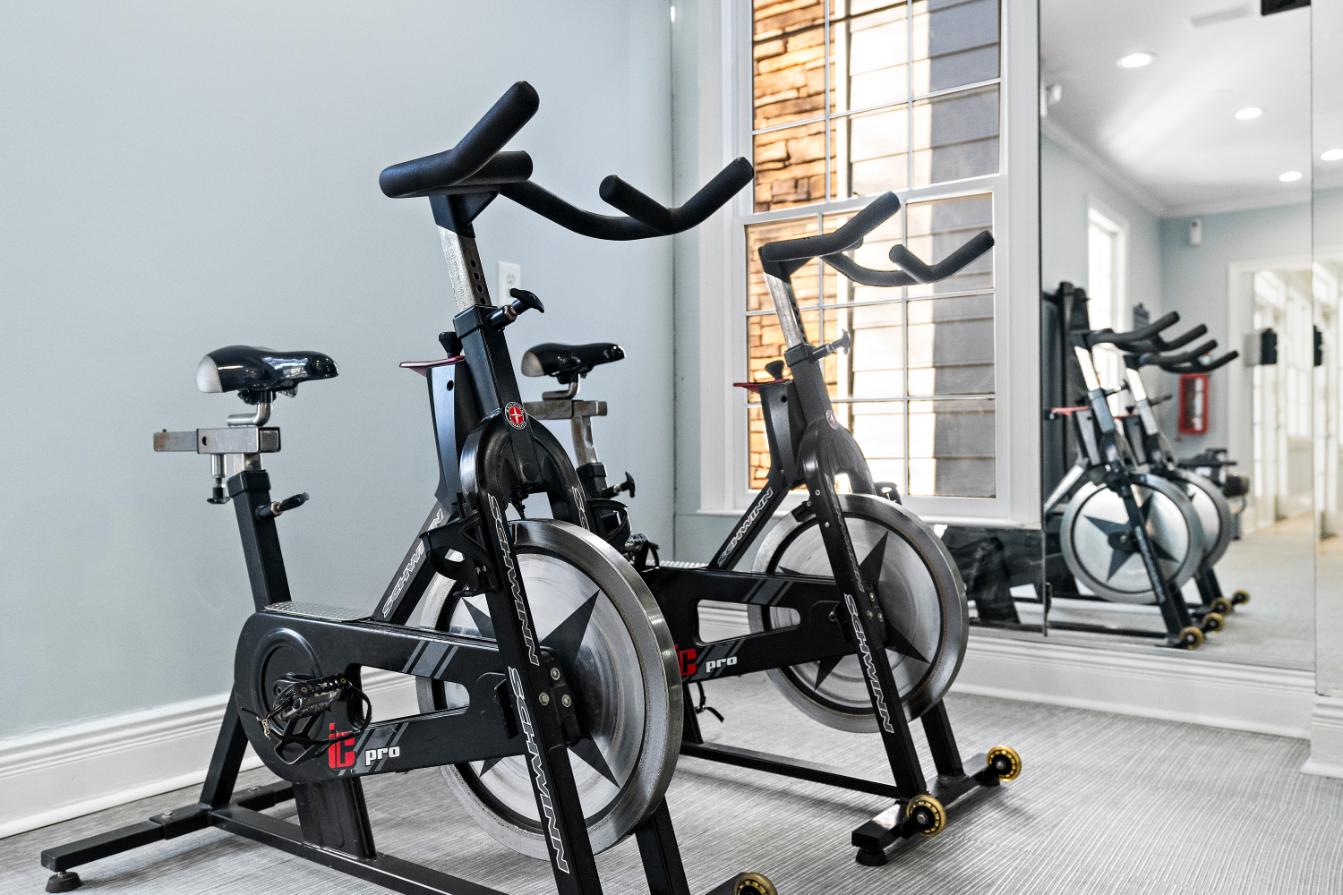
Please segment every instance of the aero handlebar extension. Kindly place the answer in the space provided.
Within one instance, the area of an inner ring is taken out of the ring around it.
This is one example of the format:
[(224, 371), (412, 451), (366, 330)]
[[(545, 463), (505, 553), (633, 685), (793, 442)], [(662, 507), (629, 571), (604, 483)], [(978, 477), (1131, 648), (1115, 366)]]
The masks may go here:
[(890, 258), (903, 268), (896, 270), (879, 270), (865, 267), (843, 253), (859, 247), (865, 238), (900, 209), (900, 200), (892, 191), (877, 197), (841, 227), (831, 233), (775, 242), (761, 247), (759, 252), (764, 272), (785, 278), (818, 256), (849, 279), (861, 285), (887, 287), (898, 287), (937, 281), (953, 275), (993, 247), (995, 239), (986, 231), (978, 234), (942, 262), (929, 266), (901, 244), (891, 249)]
[(1126, 332), (1115, 332), (1111, 330), (1102, 330), (1080, 334), (1081, 340), (1087, 349), (1099, 344), (1143, 343), (1148, 341), (1179, 321), (1179, 313), (1170, 312), (1146, 326)]
[(1217, 340), (1208, 340), (1194, 349), (1178, 354), (1167, 354), (1155, 352), (1147, 352), (1135, 353), (1134, 359), (1138, 367), (1151, 366), (1165, 367), (1195, 362), (1201, 357), (1213, 351), (1218, 345)]
[(536, 112), (540, 102), (535, 90), (522, 80), (511, 86), (455, 147), (446, 151), (390, 166), (382, 172), (378, 181), (385, 195), (394, 198), (498, 193), (574, 232), (601, 239), (626, 240), (674, 234), (698, 225), (731, 199), (753, 176), (753, 167), (743, 158), (735, 159), (681, 207), (667, 208), (612, 174), (604, 180), (600, 189), (601, 197), (630, 216), (603, 215), (581, 210), (529, 180), (533, 163), (526, 152), (503, 150), (506, 144)]
[(845, 252), (859, 246), (867, 235), (895, 214), (902, 205), (894, 192), (886, 192), (875, 199), (839, 228), (830, 233), (774, 242), (760, 247), (759, 255), (765, 272), (781, 278), (787, 277), (813, 259)]
[[(503, 147), (534, 115), (539, 107), (539, 95), (526, 81), (519, 81), (512, 85), (493, 105), (459, 143), (450, 150), (392, 165), (381, 172), (379, 179), (381, 189), (389, 198), (404, 198), (429, 195), (436, 191), (454, 186), (479, 171), (501, 151)], [(518, 167), (501, 178), (501, 182), (526, 179), (531, 173), (531, 159), (524, 153), (517, 153), (514, 162)], [(521, 158), (525, 158), (525, 173), (517, 177), (524, 165)]]
[(1195, 360), (1185, 364), (1164, 364), (1159, 367), (1167, 372), (1180, 374), (1187, 373), (1206, 373), (1217, 369), (1229, 363), (1239, 357), (1239, 352), (1234, 350), (1213, 361), (1205, 362)]

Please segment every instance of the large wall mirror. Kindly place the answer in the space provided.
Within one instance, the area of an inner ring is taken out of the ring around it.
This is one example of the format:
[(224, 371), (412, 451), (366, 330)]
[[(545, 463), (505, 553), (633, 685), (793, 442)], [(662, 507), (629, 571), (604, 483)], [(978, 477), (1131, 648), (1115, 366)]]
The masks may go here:
[[(1312, 254), (1310, 9), (1263, 15), (1257, 3), (1221, 4), (1183, 0), (1041, 0), (1042, 486), (1044, 531), (1002, 535), (1010, 587), (971, 586), (980, 620), (997, 634), (1119, 649), (1162, 649), (1236, 663), (1313, 671), (1316, 445), (1313, 434), (1321, 400), (1339, 407), (1336, 300), (1343, 277), (1343, 238), (1338, 259)], [(1325, 504), (1327, 524), (1338, 527), (1337, 498)], [(1336, 463), (1320, 467), (1338, 494)], [(1315, 382), (1329, 382), (1332, 398), (1316, 393)]]

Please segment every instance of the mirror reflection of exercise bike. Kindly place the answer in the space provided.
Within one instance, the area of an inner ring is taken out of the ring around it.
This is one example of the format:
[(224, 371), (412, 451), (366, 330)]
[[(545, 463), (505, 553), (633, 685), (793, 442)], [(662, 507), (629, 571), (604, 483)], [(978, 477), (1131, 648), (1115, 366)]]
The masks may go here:
[[(1207, 533), (1189, 491), (1193, 486), (1172, 464), (1168, 469), (1159, 444), (1159, 431), (1138, 370), (1147, 364), (1180, 371), (1215, 346), (1215, 342), (1181, 355), (1159, 353), (1180, 348), (1207, 331), (1199, 328), (1174, 341), (1160, 342), (1158, 334), (1179, 320), (1172, 312), (1149, 326), (1121, 334), (1111, 331), (1075, 332), (1070, 339), (1087, 391), (1087, 406), (1054, 409), (1053, 413), (1070, 418), (1077, 436), (1078, 459), (1044, 503), (1047, 532), (1057, 537), (1068, 571), (1098, 599), (1135, 604), (1156, 604), (1162, 614), (1167, 645), (1195, 648), (1203, 644), (1205, 631), (1220, 630), (1229, 601), (1211, 593), (1211, 556), (1218, 548), (1225, 549), (1220, 529)], [(1125, 383), (1111, 392), (1100, 382), (1091, 351), (1107, 343), (1127, 352)], [(1109, 397), (1127, 391), (1135, 399), (1137, 421), (1120, 421), (1111, 411)], [(1180, 589), (1198, 575), (1205, 603), (1191, 608), (1186, 604)], [(1124, 430), (1143, 436), (1137, 453)], [(1139, 629), (1122, 633), (1144, 634)]]
[[(531, 376), (554, 376), (564, 387), (527, 406), (536, 419), (570, 420), (578, 472), (601, 534), (630, 555), (657, 599), (678, 647), (685, 686), (764, 671), (789, 701), (807, 715), (841, 731), (880, 732), (895, 784), (859, 779), (839, 771), (760, 752), (704, 742), (690, 692), (681, 754), (893, 798), (897, 804), (853, 832), (861, 863), (884, 864), (889, 846), (916, 833), (936, 835), (946, 823), (946, 805), (980, 786), (993, 786), (1020, 774), (1020, 757), (1008, 746), (995, 747), (967, 774), (942, 699), (958, 670), (966, 643), (967, 615), (963, 586), (939, 537), (900, 503), (893, 485), (875, 482), (854, 437), (835, 418), (821, 365), (825, 358), (848, 347), (848, 335), (820, 347), (807, 342), (790, 275), (818, 257), (865, 286), (903, 286), (946, 279), (992, 248), (994, 239), (984, 232), (932, 268), (898, 245), (891, 255), (901, 270), (879, 271), (861, 267), (845, 254), (901, 208), (898, 198), (890, 192), (876, 199), (834, 233), (767, 244), (760, 249), (761, 263), (787, 345), (784, 359), (767, 364), (768, 381), (737, 383), (760, 396), (771, 460), (767, 480), (708, 564), (660, 561), (648, 539), (633, 534), (621, 493), (635, 494), (632, 477), (610, 487), (592, 437), (591, 418), (606, 414), (606, 403), (577, 398), (582, 379), (597, 365), (620, 360), (624, 352), (614, 343), (536, 345), (523, 357), (522, 372)], [(710, 642), (701, 639), (699, 605), (706, 600), (743, 606), (751, 633)], [(929, 788), (907, 725), (921, 719), (938, 777)], [(789, 491), (805, 485), (805, 499), (779, 521), (773, 519)], [(750, 571), (734, 571), (758, 541)], [(848, 477), (850, 493), (836, 493), (838, 477)]]
[(1208, 374), (1234, 361), (1240, 354), (1235, 350), (1211, 360), (1204, 360), (1218, 345), (1214, 339), (1181, 354), (1168, 354), (1206, 333), (1206, 327), (1200, 325), (1181, 337), (1167, 342), (1158, 335), (1145, 342), (1115, 344), (1124, 353), (1126, 401), (1132, 402), (1123, 420), (1129, 442), (1140, 462), (1150, 471), (1178, 485), (1190, 500), (1199, 518), (1203, 537), (1201, 558), (1194, 578), (1205, 620), (1211, 612), (1223, 617), (1250, 600), (1247, 590), (1238, 590), (1229, 596), (1224, 595), (1214, 567), (1224, 555), (1234, 535), (1235, 518), (1225, 485), (1179, 461), (1161, 427), (1155, 409), (1158, 402), (1149, 396), (1141, 371), (1145, 367), (1155, 367), (1173, 374)]
[[(751, 179), (750, 165), (738, 159), (680, 209), (659, 208), (658, 226), (581, 211), (533, 184), (528, 154), (502, 149), (539, 107), (535, 90), (521, 81), (504, 95), (453, 150), (389, 167), (380, 180), (389, 197), (429, 197), (440, 232), (457, 309), (452, 331), (440, 337), (450, 357), (413, 366), (428, 382), (441, 473), (434, 509), (373, 612), (292, 600), (275, 522), (306, 503), (307, 494), (273, 501), (262, 456), (280, 450), (280, 430), (267, 426), (275, 396), (336, 375), (335, 363), (323, 353), (233, 346), (207, 354), (196, 377), (203, 392), (236, 392), (254, 411), (230, 416), (228, 427), (156, 434), (155, 449), (210, 455), (214, 482), (211, 503), (233, 503), (256, 605), (238, 640), (233, 689), (200, 802), (131, 826), (42, 852), (44, 865), (55, 872), (47, 891), (68, 891), (81, 883), (72, 866), (207, 827), (219, 828), (403, 893), (502, 894), (458, 877), (383, 854), (376, 849), (362, 787), (363, 777), (435, 766), (447, 768), (469, 812), (502, 842), (549, 860), (557, 892), (601, 893), (595, 855), (631, 833), (637, 837), (648, 892), (689, 895), (664, 795), (677, 759), (683, 713), (674, 646), (649, 589), (621, 555), (588, 530), (584, 494), (566, 453), (543, 427), (529, 425), (518, 396), (504, 331), (521, 313), (542, 307), (534, 295), (514, 289), (510, 305), (493, 306), (481, 270), (472, 221), (501, 194), (572, 230), (607, 239), (636, 239), (679, 232), (704, 220)], [(419, 715), (376, 721), (360, 684), (363, 668), (411, 674), (430, 703)], [(248, 744), (282, 783), (233, 793), (243, 754)], [(437, 573), (457, 581), (454, 604), (438, 606), (423, 627), (411, 623)], [(760, 874), (739, 874), (712, 890), (723, 895), (774, 893), (774, 886)], [(535, 492), (548, 495), (553, 519), (510, 520), (507, 510)], [(289, 797), (297, 804), (298, 826), (260, 812)], [(487, 632), (462, 620), (487, 618)]]

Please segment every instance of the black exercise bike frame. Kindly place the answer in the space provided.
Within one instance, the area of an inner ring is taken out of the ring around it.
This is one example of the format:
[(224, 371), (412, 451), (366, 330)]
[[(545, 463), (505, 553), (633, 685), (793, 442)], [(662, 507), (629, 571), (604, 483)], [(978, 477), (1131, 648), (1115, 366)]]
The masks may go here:
[[(427, 377), (441, 473), (434, 506), (371, 617), (318, 618), (280, 614), (269, 607), (290, 602), (290, 592), (266, 473), (257, 454), (241, 458), (242, 469), (228, 479), (256, 607), (248, 625), (292, 625), (343, 646), (347, 662), (435, 679), (454, 679), (445, 669), (471, 663), (478, 671), (472, 697), (504, 702), (493, 730), (472, 713), (435, 712), (371, 724), (359, 734), (352, 767), (333, 767), (317, 758), (299, 764), (298, 782), (280, 782), (235, 795), (237, 777), (248, 742), (244, 726), (260, 720), (243, 716), (236, 693), (230, 696), (199, 802), (123, 828), (42, 851), (42, 864), (56, 873), (49, 885), (75, 887), (79, 882), (71, 867), (207, 827), (219, 828), (409, 895), (506, 895), (499, 891), (376, 851), (360, 777), (503, 755), (526, 754), (539, 815), (543, 819), (556, 890), (563, 895), (592, 895), (603, 891), (567, 752), (579, 725), (560, 663), (543, 653), (515, 559), (505, 510), (530, 494), (547, 493), (553, 518), (587, 527), (584, 493), (567, 454), (545, 427), (532, 425), (523, 410), (503, 331), (528, 305), (493, 306), (482, 272), (471, 222), (499, 193), (528, 186), (537, 212), (568, 227), (586, 217), (591, 235), (621, 226), (631, 239), (663, 234), (636, 221), (598, 216), (571, 207), (527, 181), (531, 166), (525, 153), (499, 150), (537, 110), (533, 88), (519, 81), (453, 150), (388, 168), (381, 181), (389, 196), (428, 195), (442, 239), (457, 315), (440, 342), (462, 350), (444, 361), (416, 365)], [(485, 594), (494, 629), (494, 643), (405, 627), (437, 572), (473, 583), (473, 591)], [(635, 832), (649, 892), (659, 895), (690, 895), (667, 805), (663, 799)], [(691, 201), (700, 205), (669, 226), (685, 230), (711, 213), (748, 181), (737, 164), (734, 178), (718, 177)], [(414, 741), (423, 748), (357, 765), (361, 749)], [(300, 821), (297, 826), (259, 812), (293, 797)], [(347, 749), (346, 732), (334, 732), (332, 749)], [(713, 891), (737, 892), (737, 876)]]
[[(894, 843), (927, 830), (928, 817), (904, 811), (911, 799), (928, 792), (946, 806), (980, 786), (998, 786), (999, 775), (991, 766), (967, 776), (945, 706), (940, 700), (920, 716), (938, 777), (929, 789), (889, 663), (881, 660), (888, 638), (884, 615), (872, 587), (864, 578), (842, 513), (835, 481), (846, 475), (851, 492), (900, 501), (895, 485), (874, 482), (866, 459), (854, 436), (836, 420), (822, 367), (823, 358), (848, 345), (846, 337), (822, 347), (809, 344), (790, 276), (800, 266), (795, 258), (770, 259), (771, 251), (803, 253), (808, 260), (849, 250), (900, 208), (899, 200), (890, 193), (875, 200), (836, 233), (761, 247), (764, 273), (787, 344), (784, 356), (792, 378), (782, 378), (782, 367), (771, 381), (738, 383), (759, 394), (770, 456), (768, 477), (707, 565), (635, 563), (660, 605), (677, 645), (686, 692), (683, 755), (890, 798), (897, 803), (854, 830), (851, 839), (861, 863), (882, 865)], [(704, 742), (690, 685), (850, 655), (858, 655), (894, 784), (855, 777), (835, 768), (763, 752)], [(800, 519), (814, 511), (835, 578), (733, 570), (769, 525), (791, 490), (806, 487), (806, 500), (792, 511)], [(800, 624), (706, 642), (700, 638), (698, 608), (701, 601), (789, 608), (799, 614)], [(577, 471), (591, 500), (609, 498), (604, 466), (592, 456)], [(980, 236), (971, 251), (950, 263), (958, 269), (993, 245), (992, 239)], [(619, 515), (593, 512), (601, 534), (608, 537)], [(904, 277), (903, 272), (863, 271), (873, 277)], [(861, 271), (845, 258), (841, 270), (855, 277)]]

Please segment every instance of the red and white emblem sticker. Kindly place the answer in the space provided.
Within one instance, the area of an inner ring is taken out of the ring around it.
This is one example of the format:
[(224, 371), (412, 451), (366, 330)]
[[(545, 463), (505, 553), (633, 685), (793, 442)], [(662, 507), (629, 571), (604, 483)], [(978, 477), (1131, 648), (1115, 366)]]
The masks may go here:
[(527, 415), (523, 407), (518, 402), (509, 402), (504, 409), (504, 415), (506, 420), (511, 427), (521, 430), (527, 426)]

